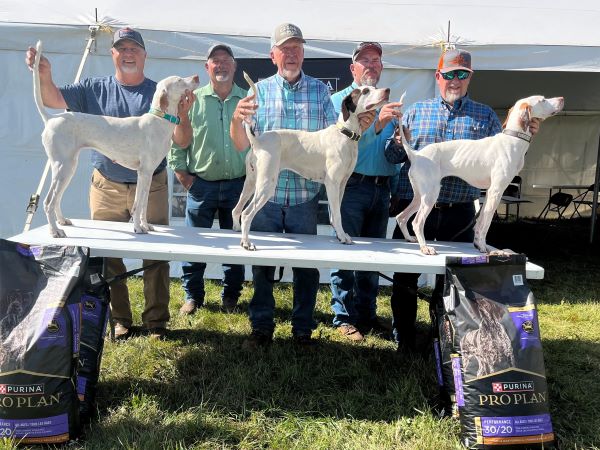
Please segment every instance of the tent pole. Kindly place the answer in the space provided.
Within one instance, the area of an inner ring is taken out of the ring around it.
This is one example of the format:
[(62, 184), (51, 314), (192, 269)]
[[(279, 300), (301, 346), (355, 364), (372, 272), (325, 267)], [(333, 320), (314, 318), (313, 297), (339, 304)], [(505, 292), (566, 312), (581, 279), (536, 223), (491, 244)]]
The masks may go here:
[[(48, 158), (43, 173), (35, 193), (31, 195), (26, 209), (27, 215), (23, 232), (29, 231), (35, 213), (38, 207), (41, 192), (43, 189), (50, 167), (50, 161)], [(99, 29), (99, 25), (89, 26), (90, 35), (75, 78), (74, 83), (78, 82), (84, 67), (92, 45), (96, 39), (96, 34)]]
[(589, 244), (593, 243), (594, 240), (597, 215), (598, 198), (600, 177), (600, 136), (599, 141), (597, 153), (596, 169), (594, 183), (594, 189), (592, 201), (591, 222), (590, 229), (590, 233)]

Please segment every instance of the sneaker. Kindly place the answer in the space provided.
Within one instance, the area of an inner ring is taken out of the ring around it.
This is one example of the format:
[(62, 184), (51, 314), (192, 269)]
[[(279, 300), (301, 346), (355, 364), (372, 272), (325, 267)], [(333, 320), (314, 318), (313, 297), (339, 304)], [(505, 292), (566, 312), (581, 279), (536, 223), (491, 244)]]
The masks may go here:
[(115, 340), (124, 340), (128, 339), (131, 335), (131, 332), (129, 328), (119, 323), (116, 323), (114, 328)]
[(152, 339), (157, 339), (161, 340), (165, 338), (167, 332), (166, 328), (162, 327), (153, 327), (155, 328), (150, 328), (148, 329), (149, 337)]
[(247, 350), (255, 350), (259, 348), (264, 348), (268, 346), (272, 343), (272, 335), (263, 333), (255, 330), (253, 330), (249, 337), (245, 339), (242, 345), (242, 349)]
[(317, 341), (313, 339), (310, 335), (294, 335), (292, 338), (293, 343), (299, 347), (305, 348), (317, 346)]
[(190, 315), (194, 314), (197, 310), (198, 309), (197, 304), (195, 301), (191, 300), (186, 300), (180, 309), (180, 314), (185, 315)]
[(354, 341), (362, 341), (364, 338), (363, 334), (353, 325), (349, 324), (343, 324), (337, 328), (339, 333), (343, 336), (349, 340)]
[(238, 303), (237, 299), (235, 299), (228, 297), (223, 297), (222, 299), (222, 303), (221, 310), (226, 313), (233, 313), (237, 311), (237, 303)]

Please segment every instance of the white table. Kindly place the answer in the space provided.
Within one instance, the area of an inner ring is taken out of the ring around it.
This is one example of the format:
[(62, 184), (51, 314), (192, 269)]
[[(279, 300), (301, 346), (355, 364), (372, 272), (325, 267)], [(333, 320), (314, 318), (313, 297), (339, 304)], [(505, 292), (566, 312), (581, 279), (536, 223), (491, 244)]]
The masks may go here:
[[(39, 245), (58, 244), (90, 247), (91, 256), (180, 261), (230, 263), (294, 267), (331, 268), (385, 272), (401, 272), (435, 274), (445, 273), (445, 256), (478, 256), (482, 255), (469, 243), (443, 242), (431, 243), (439, 254), (434, 256), (421, 255), (418, 245), (398, 240), (356, 238), (353, 245), (341, 245), (335, 237), (313, 235), (265, 233), (251, 232), (250, 237), (257, 247), (256, 251), (244, 250), (240, 245), (240, 233), (224, 230), (183, 227), (155, 226), (156, 231), (146, 234), (135, 234), (131, 223), (84, 220), (73, 219), (74, 226), (64, 227), (68, 238), (59, 239), (50, 237), (47, 226), (43, 226), (9, 238), (13, 241)], [(526, 268), (526, 277), (532, 279), (543, 279), (545, 269), (528, 261)]]

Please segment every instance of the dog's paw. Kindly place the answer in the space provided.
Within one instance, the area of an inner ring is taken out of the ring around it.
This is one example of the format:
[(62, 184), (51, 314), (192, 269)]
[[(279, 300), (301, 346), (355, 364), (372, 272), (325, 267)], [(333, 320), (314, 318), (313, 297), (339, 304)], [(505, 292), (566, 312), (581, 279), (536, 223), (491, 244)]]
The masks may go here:
[(256, 246), (251, 242), (242, 240), (240, 244), (245, 250), (254, 251), (256, 251)]
[(423, 246), (421, 247), (420, 248), (421, 252), (426, 255), (437, 255), (437, 254), (436, 250), (432, 247), (428, 246)]
[(67, 237), (65, 232), (62, 230), (57, 228), (52, 230), (51, 229), (50, 233), (53, 238), (65, 238)]
[(63, 219), (59, 219), (58, 222), (60, 225), (67, 226), (72, 226), (72, 221), (70, 219), (66, 218), (61, 218)]
[(134, 233), (139, 234), (147, 234), (149, 230), (142, 225), (136, 226), (135, 224), (134, 226)]
[(237, 232), (241, 231), (241, 226), (239, 222), (240, 221), (233, 221), (232, 230)]
[(417, 242), (417, 238), (415, 236), (407, 235), (409, 236), (405, 236), (405, 240), (408, 242), (412, 243), (416, 243)]
[(343, 244), (344, 244), (348, 245), (353, 244), (352, 238), (348, 234), (344, 233), (343, 235), (338, 235), (338, 240)]

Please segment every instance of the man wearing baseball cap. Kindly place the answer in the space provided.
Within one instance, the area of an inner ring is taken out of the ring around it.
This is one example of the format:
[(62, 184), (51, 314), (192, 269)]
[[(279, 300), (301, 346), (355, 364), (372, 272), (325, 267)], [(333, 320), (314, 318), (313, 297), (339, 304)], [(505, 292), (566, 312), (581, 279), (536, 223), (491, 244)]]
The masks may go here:
[[(205, 66), (210, 82), (194, 92), (196, 100), (188, 114), (180, 118), (182, 123), (173, 138), (173, 143), (169, 156), (169, 165), (173, 169), (178, 180), (187, 192), (185, 214), (186, 226), (211, 228), (217, 211), (220, 229), (232, 229), (232, 211), (239, 198), (244, 184), (246, 152), (237, 152), (229, 135), (230, 124), (236, 105), (247, 93), (234, 83), (234, 76), (237, 66), (232, 49), (226, 44), (214, 44), (208, 49)], [(179, 312), (185, 315), (192, 314), (205, 303), (204, 275), (206, 263), (190, 263), (182, 264), (182, 284), (185, 294), (184, 303)], [(244, 279), (244, 265), (224, 264), (221, 298), (222, 308), (225, 312), (234, 312), (241, 292)]]
[[(111, 54), (116, 73), (112, 76), (88, 78), (59, 88), (53, 83), (50, 62), (42, 55), (39, 66), (42, 96), (45, 105), (51, 108), (66, 109), (76, 112), (117, 117), (141, 116), (149, 111), (157, 83), (145, 77), (144, 72), (146, 52), (141, 33), (127, 26), (114, 32)], [(92, 164), (94, 168), (89, 197), (92, 220), (127, 222), (131, 219), (138, 173), (112, 162), (109, 158), (96, 151), (92, 151)], [(165, 336), (167, 323), (170, 317), (168, 308), (169, 296), (169, 267), (167, 263), (143, 271), (145, 308), (142, 314), (142, 322), (151, 337), (160, 338)], [(154, 173), (148, 200), (147, 217), (149, 222), (155, 224), (168, 224), (168, 193), (166, 159), (159, 164)], [(125, 339), (131, 336), (133, 320), (126, 280), (111, 283), (111, 311), (115, 326), (116, 339)], [(127, 272), (122, 259), (116, 258), (107, 258), (107, 278)], [(26, 53), (26, 62), (31, 68), (35, 57), (35, 50), (31, 46)], [(192, 102), (181, 101), (180, 114), (187, 114)], [(144, 260), (144, 267), (155, 261)]]
[[(303, 73), (304, 49), (305, 40), (299, 27), (290, 23), (277, 25), (271, 36), (270, 58), (277, 69), (277, 73), (256, 83), (258, 94), (256, 100), (252, 92), (238, 103), (231, 125), (231, 134), (238, 150), (242, 150), (250, 146), (242, 123), (245, 119), (250, 120), (253, 116), (256, 123), (255, 132), (259, 135), (268, 130), (291, 129), (317, 131), (335, 123), (337, 118), (326, 84)], [(275, 194), (258, 213), (252, 223), (252, 230), (308, 234), (317, 234), (317, 224), (318, 195), (321, 185), (285, 169), (279, 175)], [(244, 343), (244, 347), (249, 349), (270, 344), (275, 327), (274, 316), (275, 300), (273, 295), (274, 281), (274, 267), (253, 266), (254, 293), (249, 306), (249, 316), (253, 332)], [(294, 342), (300, 345), (312, 345), (311, 334), (316, 325), (313, 317), (319, 280), (319, 270), (308, 268), (293, 268), (294, 286), (293, 290), (292, 331)]]
[[(384, 106), (377, 113), (377, 120), (364, 131), (358, 143), (358, 157), (356, 165), (346, 185), (340, 210), (344, 229), (351, 237), (385, 238), (389, 216), (390, 178), (396, 174), (396, 166), (385, 159), (384, 152), (386, 140), (393, 135), (395, 125), (401, 116), (399, 108), (401, 103), (393, 102)], [(331, 273), (332, 309), (334, 314), (333, 323), (341, 335), (350, 340), (359, 341), (363, 339), (363, 334), (372, 330), (383, 331), (376, 314), (376, 302), (379, 276), (377, 272), (344, 270), (333, 269)], [(353, 77), (352, 85), (332, 95), (332, 103), (339, 114), (344, 98), (354, 90), (362, 86), (377, 86), (383, 69), (381, 44), (375, 42), (360, 42), (353, 51), (352, 62), (349, 67)]]
[[(408, 133), (411, 146), (417, 151), (431, 143), (459, 139), (481, 139), (501, 132), (502, 126), (496, 114), (491, 107), (471, 100), (467, 92), (473, 74), (471, 54), (465, 50), (452, 48), (446, 51), (440, 56), (435, 74), (439, 95), (435, 98), (415, 103), (405, 111), (402, 122)], [(481, 191), (457, 177), (445, 177), (442, 181), (440, 193), (437, 202), (426, 220), (424, 232), (426, 240), (472, 242), (474, 237), (475, 201), (479, 200)], [(393, 320), (392, 325), (399, 352), (414, 352), (417, 348), (416, 339), (417, 287), (418, 274), (395, 273), (391, 298)], [(412, 200), (413, 193), (408, 176), (409, 162), (400, 168), (398, 188), (393, 195), (392, 205), (394, 215), (405, 209)], [(390, 139), (386, 148), (386, 156), (390, 162), (399, 163), (407, 161), (400, 138), (397, 133), (394, 139)], [(438, 275), (430, 304), (435, 305), (442, 300), (443, 277)], [(404, 239), (397, 225), (392, 238)], [(539, 123), (535, 123), (532, 132), (537, 132)], [(412, 234), (412, 220), (409, 224), (409, 230)]]

